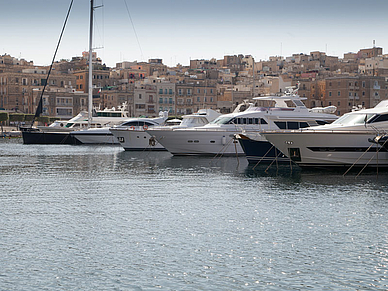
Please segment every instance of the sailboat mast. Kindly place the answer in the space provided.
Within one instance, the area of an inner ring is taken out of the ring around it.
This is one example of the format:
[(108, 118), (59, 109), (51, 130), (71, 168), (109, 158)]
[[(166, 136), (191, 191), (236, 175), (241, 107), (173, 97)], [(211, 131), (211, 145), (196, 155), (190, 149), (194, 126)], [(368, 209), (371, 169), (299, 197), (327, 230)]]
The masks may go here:
[(93, 88), (92, 79), (93, 81), (92, 70), (93, 66), (92, 61), (92, 46), (93, 26), (93, 15), (94, 5), (93, 0), (91, 0), (90, 3), (90, 25), (89, 46), (89, 74), (88, 101), (88, 126), (90, 129), (92, 122), (93, 102)]

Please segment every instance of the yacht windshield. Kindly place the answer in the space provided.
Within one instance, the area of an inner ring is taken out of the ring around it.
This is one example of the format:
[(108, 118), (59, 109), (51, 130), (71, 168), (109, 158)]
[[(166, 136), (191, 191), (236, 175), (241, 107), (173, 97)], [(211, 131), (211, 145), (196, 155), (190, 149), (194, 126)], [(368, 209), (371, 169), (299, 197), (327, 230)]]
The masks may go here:
[(225, 117), (221, 116), (219, 117), (210, 123), (213, 124), (228, 124), (232, 118), (233, 117)]
[(184, 118), (181, 123), (181, 125), (198, 125), (198, 126), (207, 124), (208, 123), (206, 118), (204, 117), (187, 117), (189, 118)]
[(348, 114), (341, 117), (332, 123), (332, 124), (345, 125), (354, 125), (363, 124), (367, 122), (376, 114)]

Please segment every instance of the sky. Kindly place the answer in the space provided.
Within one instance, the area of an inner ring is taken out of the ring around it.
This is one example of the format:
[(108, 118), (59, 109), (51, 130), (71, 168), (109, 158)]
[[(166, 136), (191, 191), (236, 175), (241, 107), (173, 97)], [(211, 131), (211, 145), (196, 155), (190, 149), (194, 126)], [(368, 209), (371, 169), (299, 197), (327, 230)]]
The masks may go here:
[[(309, 0), (173, 0), (95, 0), (94, 6), (104, 6), (95, 10), (93, 46), (98, 55), (107, 66), (114, 67), (116, 63), (124, 61), (147, 61), (151, 58), (161, 58), (166, 66), (189, 65), (191, 59), (221, 59), (226, 55), (252, 55), (256, 61), (266, 60), (271, 56), (290, 56), (297, 53), (308, 54), (312, 51), (320, 51), (332, 56), (343, 58), (344, 53), (356, 52), (360, 49), (372, 47), (374, 39), (377, 47), (382, 47), (385, 54), (388, 47), (388, 0), (380, 0), (363, 1), (357, 0)], [(0, 55), (7, 54), (15, 57), (33, 61), (35, 65), (49, 65), (52, 61), (60, 34), (71, 0), (0, 0)], [(55, 60), (70, 59), (89, 49), (89, 32), (90, 0), (74, 0), (67, 25)]]

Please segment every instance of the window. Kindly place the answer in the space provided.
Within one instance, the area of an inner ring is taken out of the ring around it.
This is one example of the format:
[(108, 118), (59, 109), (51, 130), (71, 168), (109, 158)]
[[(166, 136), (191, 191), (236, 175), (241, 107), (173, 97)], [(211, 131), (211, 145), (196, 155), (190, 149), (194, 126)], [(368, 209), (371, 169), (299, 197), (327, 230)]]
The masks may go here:
[(145, 109), (145, 104), (137, 104), (135, 105), (136, 109)]
[(163, 98), (159, 98), (159, 103), (162, 104), (163, 102)]
[(287, 125), (288, 129), (298, 129), (299, 127), (299, 126), (298, 122), (287, 122)]
[(169, 94), (172, 95), (173, 94), (173, 90), (171, 89), (169, 89)]
[[(295, 130), (301, 128), (305, 128), (311, 126), (306, 122), (288, 121), (289, 122), (278, 121), (273, 122), (280, 128), (278, 129), (286, 129)], [(325, 122), (323, 121), (321, 122), (320, 120), (321, 123), (325, 124)], [(321, 124), (317, 122), (319, 121), (316, 122), (319, 124)]]
[(340, 96), (341, 94), (340, 90), (339, 92), (338, 90), (337, 95)]
[(330, 90), (329, 95), (330, 96), (332, 96), (332, 92)]
[(280, 122), (278, 121), (274, 123), (278, 126), (279, 129), (287, 129), (287, 127), (286, 122)]
[(197, 89), (197, 93), (200, 93), (200, 89)]
[(159, 94), (163, 94), (163, 89), (161, 87), (159, 90)]
[(340, 105), (340, 101), (339, 100), (337, 104), (338, 104), (339, 107)]
[(191, 89), (187, 89), (187, 95), (192, 95), (192, 93)]
[(362, 87), (365, 88), (366, 86), (366, 85), (365, 81), (362, 81)]
[(182, 89), (178, 89), (178, 94), (180, 95), (184, 95), (182, 93)]

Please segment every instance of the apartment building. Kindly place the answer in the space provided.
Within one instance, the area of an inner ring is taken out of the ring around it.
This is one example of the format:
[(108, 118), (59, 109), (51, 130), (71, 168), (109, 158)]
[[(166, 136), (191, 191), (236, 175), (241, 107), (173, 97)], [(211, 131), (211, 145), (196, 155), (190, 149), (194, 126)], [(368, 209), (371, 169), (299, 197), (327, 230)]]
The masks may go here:
[(181, 82), (176, 83), (176, 114), (178, 115), (182, 115), (191, 114), (196, 111), (195, 110), (193, 100), (194, 91), (194, 87), (193, 84), (189, 84), (182, 82), (184, 81), (179, 81)]
[[(36, 67), (19, 70), (17, 69), (0, 72), (0, 108), (11, 111), (19, 111), (25, 113), (35, 113), (37, 104), (34, 100), (34, 91), (41, 91), (46, 83), (47, 71), (45, 67)], [(47, 90), (56, 91), (59, 93), (63, 91), (62, 89), (72, 89), (76, 82), (75, 83), (76, 78), (70, 74), (59, 74), (55, 72), (51, 73), (47, 86)]]
[(362, 76), (357, 76), (353, 77), (349, 76), (342, 76), (338, 77), (326, 78), (326, 87), (325, 106), (332, 105), (337, 106), (337, 114), (340, 115), (351, 111), (354, 107), (358, 108), (359, 107), (371, 108), (378, 104), (381, 100), (388, 99), (388, 83), (384, 77)]
[(143, 84), (139, 83), (135, 83), (134, 94), (134, 116), (137, 117), (141, 116), (154, 117), (158, 116), (157, 106), (156, 89), (156, 85), (147, 84)]
[[(53, 90), (52, 88), (48, 88), (44, 93), (42, 97), (42, 106), (43, 116), (50, 116), (57, 117), (63, 119), (70, 119), (81, 111), (86, 111), (88, 108), (88, 94), (81, 91), (77, 91), (73, 89), (57, 88)], [(41, 89), (37, 89), (33, 91), (32, 98), (34, 104), (38, 104), (42, 93)]]
[(168, 111), (169, 115), (173, 115), (176, 114), (176, 106), (175, 83), (173, 83), (159, 79), (155, 84), (156, 84), (156, 88), (157, 108), (157, 112), (164, 111)]
[(126, 103), (129, 116), (134, 116), (134, 84), (124, 84), (111, 88), (106, 88), (101, 90), (100, 95), (101, 102), (100, 104), (100, 108), (113, 108), (113, 107), (117, 108), (125, 103)]
[(197, 81), (199, 82), (194, 83), (192, 89), (193, 87), (193, 104), (194, 110), (195, 112), (202, 108), (213, 109), (215, 110), (217, 107), (217, 92), (216, 87), (217, 86), (208, 84), (206, 81), (200, 81), (202, 82)]

